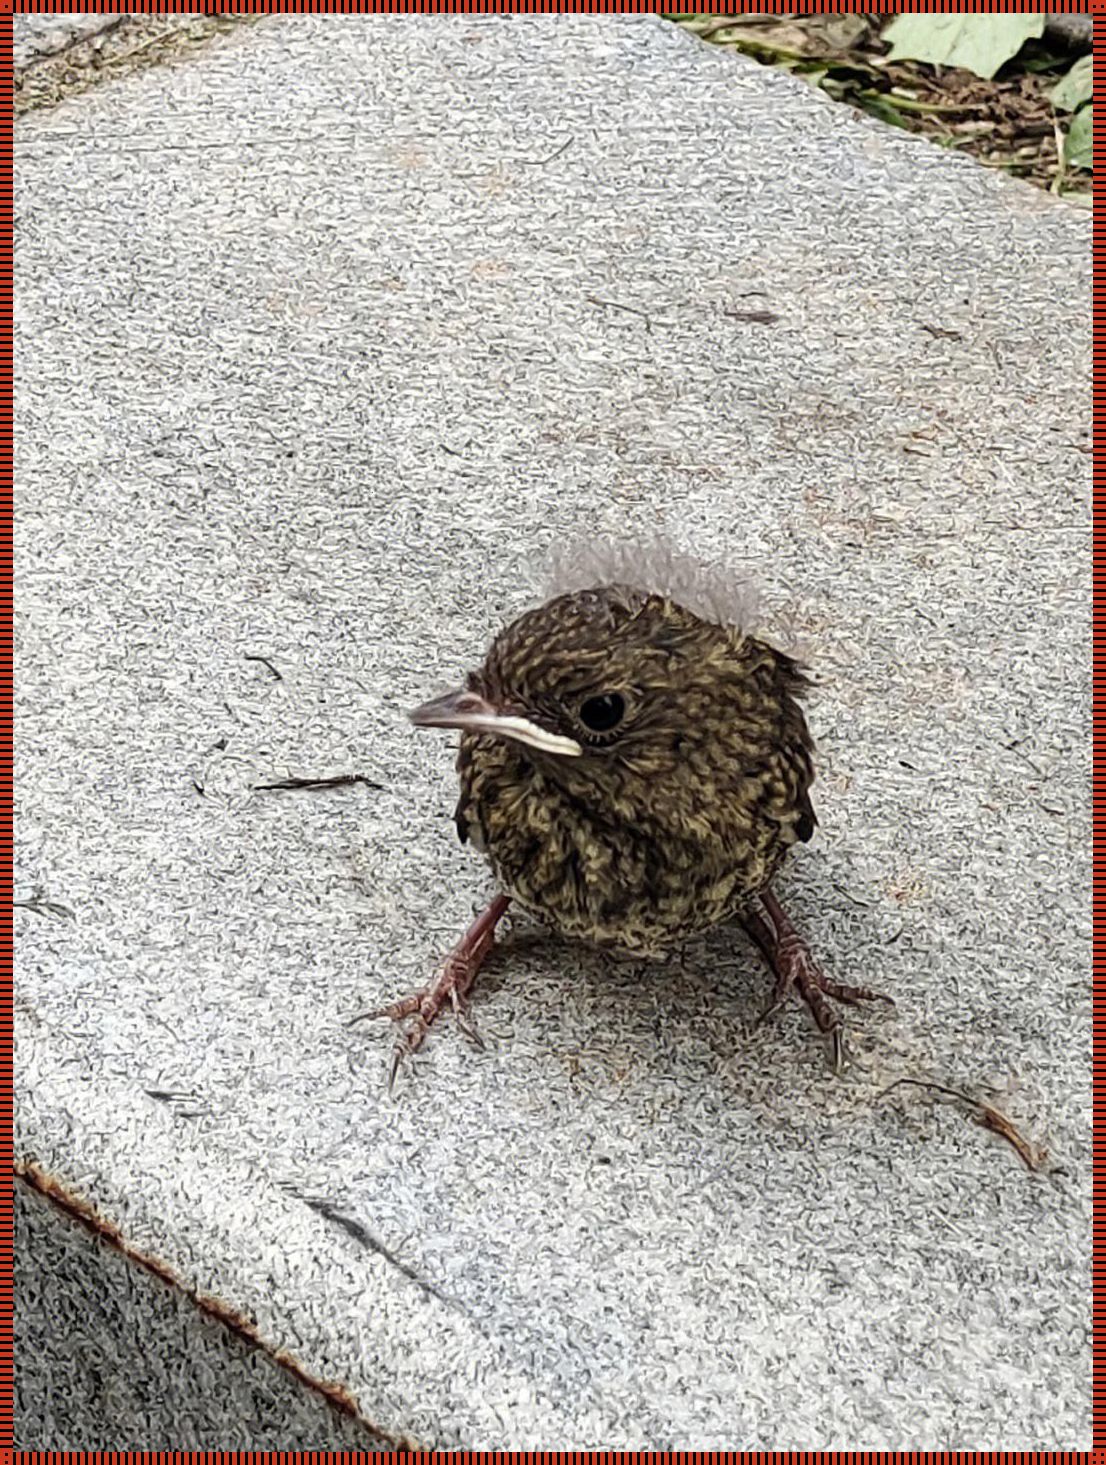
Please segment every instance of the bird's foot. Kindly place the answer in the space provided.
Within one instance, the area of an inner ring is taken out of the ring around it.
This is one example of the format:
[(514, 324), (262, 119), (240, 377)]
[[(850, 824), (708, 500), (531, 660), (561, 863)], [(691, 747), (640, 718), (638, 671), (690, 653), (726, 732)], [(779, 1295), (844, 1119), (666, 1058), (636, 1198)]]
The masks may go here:
[(402, 1062), (420, 1048), (430, 1027), (448, 1001), (451, 1005), (460, 1030), (479, 1048), (483, 1043), (468, 1014), (466, 1000), (480, 968), (493, 945), (496, 926), (508, 908), (510, 898), (497, 895), (473, 922), (453, 949), (449, 952), (433, 980), (414, 993), (377, 1009), (357, 1015), (351, 1022), (384, 1017), (400, 1023), (413, 1018), (397, 1037), (388, 1082), (391, 1091)]
[(774, 930), (755, 912), (748, 913), (745, 922), (746, 929), (775, 971), (776, 979), (770, 1001), (759, 1021), (764, 1021), (778, 1010), (793, 988), (809, 1008), (819, 1030), (826, 1038), (834, 1071), (840, 1073), (845, 1063), (845, 1029), (827, 998), (855, 1006), (870, 1000), (882, 1001), (894, 1006), (892, 998), (868, 988), (838, 983), (822, 971), (810, 950), (770, 891), (763, 891), (761, 898), (771, 918)]

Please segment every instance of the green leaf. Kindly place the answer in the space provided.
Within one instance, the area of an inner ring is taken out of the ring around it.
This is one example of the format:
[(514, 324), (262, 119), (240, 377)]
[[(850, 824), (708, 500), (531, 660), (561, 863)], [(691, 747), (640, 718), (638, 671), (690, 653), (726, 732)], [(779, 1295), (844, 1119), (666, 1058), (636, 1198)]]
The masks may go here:
[(1060, 110), (1073, 112), (1093, 97), (1093, 57), (1089, 54), (1078, 59), (1068, 72), (1050, 92), (1050, 99), (1054, 107)]
[(908, 128), (909, 124), (887, 97), (883, 94), (867, 91), (859, 91), (857, 95), (857, 101), (867, 111), (888, 124), (902, 128)]
[(1071, 58), (1067, 55), (1057, 55), (1046, 49), (1047, 41), (1043, 40), (1031, 52), (1019, 56), (1019, 68), (1031, 75), (1047, 71), (1058, 72), (1068, 64)]
[(882, 36), (893, 44), (889, 60), (913, 59), (933, 64), (964, 68), (985, 79), (991, 79), (1002, 65), (1016, 55), (1027, 40), (1041, 36), (1044, 29), (1044, 15), (976, 15), (951, 14), (941, 15), (904, 14), (892, 19)]
[(1088, 105), (1075, 114), (1065, 140), (1064, 157), (1068, 166), (1080, 168), (1093, 172), (1093, 106)]

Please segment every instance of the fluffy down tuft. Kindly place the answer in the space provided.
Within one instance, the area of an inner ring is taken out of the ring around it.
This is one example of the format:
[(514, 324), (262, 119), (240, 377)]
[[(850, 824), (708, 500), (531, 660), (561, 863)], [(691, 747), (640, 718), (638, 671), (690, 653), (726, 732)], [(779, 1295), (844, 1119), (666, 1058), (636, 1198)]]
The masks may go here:
[(748, 634), (764, 636), (785, 653), (802, 656), (807, 648), (800, 644), (786, 612), (765, 614), (755, 586), (746, 575), (723, 563), (699, 560), (662, 537), (646, 540), (593, 537), (565, 543), (554, 548), (547, 560), (539, 588), (542, 599), (604, 585), (625, 585), (645, 592), (663, 594), (706, 621), (732, 626)]

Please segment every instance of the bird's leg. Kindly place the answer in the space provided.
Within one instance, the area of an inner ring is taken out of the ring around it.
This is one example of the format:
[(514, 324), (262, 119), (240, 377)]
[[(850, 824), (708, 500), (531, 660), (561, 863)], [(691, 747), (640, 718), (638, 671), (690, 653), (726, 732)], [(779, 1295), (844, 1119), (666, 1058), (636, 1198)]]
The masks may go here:
[(746, 932), (757, 945), (769, 966), (777, 975), (770, 1000), (758, 1020), (758, 1025), (768, 1020), (779, 1008), (785, 999), (792, 984), (792, 978), (784, 972), (777, 971), (777, 950), (778, 942), (775, 929), (755, 911), (750, 909), (744, 915), (742, 923)]
[(799, 934), (771, 891), (766, 889), (759, 894), (775, 931), (755, 912), (749, 911), (744, 918), (745, 929), (760, 948), (775, 971), (776, 981), (771, 1000), (761, 1020), (775, 1011), (793, 986), (809, 1008), (818, 1028), (830, 1042), (834, 1071), (840, 1071), (844, 1057), (843, 1031), (840, 1019), (826, 1000), (832, 998), (852, 1006), (868, 1000), (879, 1000), (893, 1004), (892, 999), (868, 988), (841, 984), (826, 976), (815, 961), (808, 945)]
[(420, 1047), (429, 1029), (448, 999), (451, 1003), (460, 1027), (479, 1046), (483, 1045), (465, 1013), (465, 1000), (480, 967), (494, 944), (495, 928), (509, 906), (509, 897), (497, 895), (472, 923), (446, 957), (439, 972), (431, 982), (413, 994), (353, 1019), (386, 1017), (398, 1022), (410, 1017), (414, 1019), (397, 1037), (389, 1081), (390, 1090), (402, 1061)]

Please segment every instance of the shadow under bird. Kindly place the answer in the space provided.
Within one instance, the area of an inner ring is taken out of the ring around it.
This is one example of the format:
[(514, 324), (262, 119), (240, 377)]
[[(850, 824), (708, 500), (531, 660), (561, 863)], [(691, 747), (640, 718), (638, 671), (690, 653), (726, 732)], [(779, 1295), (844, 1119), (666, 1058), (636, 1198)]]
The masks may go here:
[(692, 934), (731, 920), (742, 924), (775, 975), (768, 1016), (794, 989), (827, 1039), (835, 1071), (843, 1063), (843, 1029), (829, 999), (851, 1004), (882, 996), (866, 988), (841, 984), (824, 975), (770, 888), (792, 844), (810, 839), (814, 829), (812, 741), (799, 700), (808, 684), (795, 660), (738, 627), (702, 618), (669, 596), (618, 583), (559, 595), (503, 629), (464, 687), (428, 701), (409, 715), (415, 726), (459, 729), (457, 833), (487, 858), (500, 892), (473, 922), (426, 988), (369, 1015), (408, 1022), (397, 1043), (391, 1078), (406, 1055), (416, 1051), (442, 1007), (450, 1003), (461, 1020), (477, 971), (492, 946), (496, 926), (513, 901), (561, 935), (642, 957), (662, 956)]

